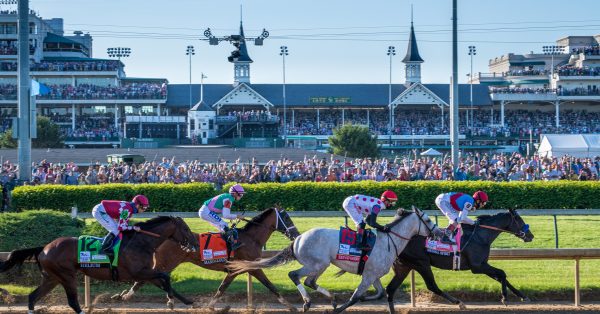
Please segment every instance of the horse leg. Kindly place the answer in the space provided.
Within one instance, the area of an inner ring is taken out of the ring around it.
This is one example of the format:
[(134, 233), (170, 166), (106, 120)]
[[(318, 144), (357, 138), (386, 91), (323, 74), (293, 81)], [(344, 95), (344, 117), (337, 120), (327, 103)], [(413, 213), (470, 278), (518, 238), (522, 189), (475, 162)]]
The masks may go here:
[(277, 289), (270, 281), (264, 273), (263, 269), (259, 269), (255, 270), (249, 271), (250, 274), (258, 280), (267, 288), (274, 294), (276, 295), (279, 302), (283, 305), (287, 307), (290, 311), (295, 312), (296, 308), (291, 304), (281, 295)]
[(411, 268), (403, 264), (396, 262), (393, 267), (394, 272), (394, 276), (391, 281), (386, 288), (389, 311), (390, 314), (395, 314), (394, 303), (394, 295), (397, 290), (408, 275), (411, 269)]
[(212, 311), (214, 311), (214, 306), (218, 301), (228, 287), (238, 274), (227, 273), (226, 277), (223, 279), (216, 293), (211, 300), (208, 305), (208, 308)]
[(181, 301), (186, 305), (190, 305), (194, 302), (190, 300), (181, 295), (172, 288), (170, 281), (170, 275), (166, 273), (161, 272), (149, 271), (143, 271), (145, 272), (136, 273), (134, 277), (142, 281), (148, 281), (152, 283), (164, 291), (167, 292), (167, 296), (169, 300), (167, 303), (170, 309), (174, 307), (173, 296)]
[(477, 274), (485, 274), (494, 279), (500, 282), (502, 287), (501, 289), (502, 297), (501, 302), (506, 306), (508, 301), (507, 288), (507, 284), (506, 275), (504, 271), (500, 269), (494, 267), (484, 262), (481, 266), (477, 267), (476, 268), (472, 266), (472, 273)]
[(375, 294), (361, 297), (360, 302), (366, 301), (373, 301), (378, 300), (384, 297), (384, 289), (381, 283), (380, 279), (376, 279), (373, 284), (373, 285), (376, 290)]
[(304, 302), (303, 307), (303, 311), (306, 312), (310, 309), (311, 304), (311, 300), (309, 295), (304, 287), (300, 282), (300, 279), (313, 273), (316, 271), (313, 271), (306, 266), (304, 266), (299, 269), (289, 272), (288, 276), (296, 286), (302, 297)]
[(367, 275), (363, 274), (361, 282), (354, 292), (350, 299), (348, 301), (338, 308), (334, 309), (333, 313), (340, 313), (342, 312), (359, 301), (363, 294), (364, 294), (377, 278), (375, 278), (371, 275)]
[(466, 309), (466, 308), (462, 301), (459, 300), (446, 293), (439, 288), (435, 280), (431, 267), (422, 267), (421, 266), (414, 268), (421, 276), (426, 284), (428, 290), (429, 290), (437, 295), (442, 297), (452, 303), (459, 306), (460, 309)]
[(116, 300), (128, 301), (128, 300), (132, 298), (136, 291), (137, 292), (144, 284), (144, 282), (140, 282), (136, 281), (132, 287), (128, 290), (123, 290), (121, 293), (111, 296), (111, 299)]
[[(510, 290), (518, 297), (524, 302), (529, 302), (530, 300), (530, 299), (513, 286), (505, 277), (505, 281), (508, 289)], [(500, 282), (498, 279), (487, 274), (485, 275), (487, 275), (493, 279), (494, 279)]]
[(42, 279), (42, 282), (39, 287), (29, 294), (28, 301), (28, 308), (29, 312), (27, 313), (33, 314), (34, 312), (35, 303), (41, 298), (48, 294), (58, 283), (55, 279), (52, 279), (45, 274)]
[(84, 313), (81, 309), (78, 299), (77, 284), (75, 276), (74, 278), (68, 282), (63, 282), (62, 284), (66, 294), (69, 306), (76, 312), (74, 313), (82, 314)]
[(337, 303), (335, 297), (335, 295), (324, 288), (320, 286), (316, 283), (317, 279), (322, 275), (326, 268), (321, 270), (316, 274), (307, 276), (307, 277), (304, 282), (304, 285), (311, 288), (316, 291), (329, 298), (330, 298), (331, 304), (334, 310), (337, 306)]

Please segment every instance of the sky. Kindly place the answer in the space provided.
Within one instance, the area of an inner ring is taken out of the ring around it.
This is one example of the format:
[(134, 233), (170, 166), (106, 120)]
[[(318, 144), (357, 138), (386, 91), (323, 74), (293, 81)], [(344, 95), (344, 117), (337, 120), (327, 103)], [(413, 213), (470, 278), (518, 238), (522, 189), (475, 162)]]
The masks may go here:
[[(238, 34), (241, 4), (245, 36), (249, 38), (257, 37), (265, 27), (270, 33), (263, 46), (248, 45), (249, 53), (254, 62), (251, 66), (251, 82), (279, 84), (283, 78), (283, 59), (279, 54), (281, 45), (287, 46), (289, 53), (285, 61), (286, 83), (390, 83), (390, 58), (387, 54), (388, 46), (395, 46), (396, 55), (391, 58), (392, 83), (404, 83), (404, 64), (400, 63), (406, 52), (412, 11), (420, 55), (425, 61), (422, 65), (422, 82), (427, 83), (449, 83), (452, 67), (451, 34), (452, 0), (380, 0), (366, 1), (314, 0), (292, 1), (270, 0), (237, 1), (175, 0), (169, 1), (141, 0), (30, 0), (30, 7), (44, 18), (64, 18), (65, 35), (80, 30), (93, 36), (93, 58), (107, 58), (106, 49), (110, 47), (130, 47), (132, 56), (123, 60), (128, 77), (166, 77), (170, 83), (189, 84), (190, 59), (186, 54), (186, 46), (193, 45), (196, 53), (191, 59), (192, 83), (200, 84), (200, 72), (206, 75), (205, 83), (233, 83), (233, 65), (226, 60), (234, 47), (226, 41), (216, 46), (209, 45), (202, 33), (209, 27), (216, 37)], [(600, 0), (570, 0), (568, 6), (562, 0), (458, 0), (459, 82), (466, 82), (470, 67), (469, 45), (476, 45), (477, 53), (473, 59), (473, 72), (488, 72), (488, 60), (509, 53), (541, 52), (543, 45), (553, 45), (557, 39), (571, 35), (600, 35)]]

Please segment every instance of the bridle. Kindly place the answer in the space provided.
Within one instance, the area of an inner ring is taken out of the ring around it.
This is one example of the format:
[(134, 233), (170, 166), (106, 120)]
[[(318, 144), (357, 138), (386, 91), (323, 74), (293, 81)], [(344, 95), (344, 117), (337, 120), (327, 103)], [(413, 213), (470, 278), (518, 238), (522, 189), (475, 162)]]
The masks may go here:
[[(428, 235), (434, 234), (433, 233), (433, 231), (436, 227), (435, 223), (433, 228), (429, 228), (429, 227), (423, 217), (425, 214), (415, 207), (413, 207), (413, 212), (419, 219), (422, 224), (425, 225), (428, 230), (429, 234)], [(410, 241), (410, 238), (405, 237), (391, 230), (388, 232), (399, 238), (405, 240)], [(394, 226), (399, 223), (402, 219), (403, 218), (401, 218), (391, 224)], [(421, 225), (421, 223), (419, 223), (419, 229), (417, 233), (418, 234), (420, 233)], [(423, 213), (420, 216), (419, 212)]]
[[(180, 246), (184, 251), (189, 252), (196, 252), (196, 248), (192, 245), (190, 243), (188, 238), (184, 235), (182, 240), (181, 241), (177, 241)], [(178, 217), (174, 218), (176, 228), (179, 230), (184, 227), (180, 224), (184, 223), (182, 219)], [(172, 234), (169, 238), (175, 240)], [(190, 228), (186, 226), (188, 231), (191, 233), (191, 230), (188, 229)], [(180, 231), (178, 232), (182, 232), (184, 231)]]
[[(514, 235), (519, 238), (521, 239), (525, 239), (526, 235), (529, 230), (529, 226), (528, 224), (524, 224), (520, 227), (518, 232), (515, 232), (508, 230), (492, 226), (486, 225), (480, 225), (482, 224), (478, 225), (482, 228), (494, 230), (496, 231), (508, 233)], [(514, 213), (512, 212), (514, 211), (509, 211), (509, 212), (511, 216), (511, 221), (507, 228), (510, 229), (510, 228), (513, 224), (513, 223), (517, 224), (516, 218)]]
[[(285, 210), (286, 209), (281, 209), (281, 213), (278, 208), (274, 208), (276, 215), (276, 220), (275, 227), (271, 226), (268, 226), (263, 223), (256, 222), (251, 219), (241, 218), (245, 222), (254, 224), (271, 229), (271, 231), (278, 231), (282, 233), (292, 240), (296, 239), (291, 235), (291, 230), (298, 228), (294, 225), (288, 225), (283, 218), (282, 215), (284, 213), (289, 216)], [(284, 227), (280, 229), (280, 224)]]

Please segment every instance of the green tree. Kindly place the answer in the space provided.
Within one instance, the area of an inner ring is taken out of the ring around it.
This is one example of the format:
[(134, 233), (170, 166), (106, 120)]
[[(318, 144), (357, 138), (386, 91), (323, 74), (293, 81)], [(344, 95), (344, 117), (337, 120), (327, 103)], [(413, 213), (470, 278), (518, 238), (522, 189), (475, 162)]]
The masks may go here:
[(13, 135), (12, 129), (8, 129), (8, 130), (0, 134), (0, 148), (16, 148), (17, 146), (17, 140), (12, 138), (12, 133)]
[(334, 134), (328, 139), (334, 154), (343, 155), (354, 158), (377, 157), (379, 153), (379, 150), (377, 144), (377, 137), (369, 131), (368, 127), (349, 124), (346, 124), (333, 130)]
[(37, 116), (37, 138), (32, 140), (32, 147), (37, 148), (59, 148), (64, 146), (63, 139), (60, 133), (60, 127), (56, 124), (51, 121), (48, 117), (41, 116)]

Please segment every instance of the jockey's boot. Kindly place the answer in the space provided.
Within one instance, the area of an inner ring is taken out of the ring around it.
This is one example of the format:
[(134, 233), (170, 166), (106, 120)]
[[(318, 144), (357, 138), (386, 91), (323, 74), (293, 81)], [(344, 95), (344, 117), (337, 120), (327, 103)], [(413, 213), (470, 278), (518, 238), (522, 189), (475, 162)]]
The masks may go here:
[(356, 242), (357, 244), (357, 249), (364, 250), (370, 250), (371, 248), (367, 243), (366, 226), (367, 225), (363, 222), (358, 225), (358, 226)]
[(449, 244), (456, 244), (456, 242), (454, 238), (454, 232), (448, 228), (446, 228), (444, 234), (441, 239), (441, 242)]
[(223, 227), (223, 231), (224, 229), (223, 236), (228, 244), (230, 251), (234, 251), (241, 247), (243, 244), (238, 239), (238, 233), (236, 229), (231, 229), (227, 227)]
[(117, 237), (111, 232), (109, 232), (102, 242), (101, 251), (100, 253), (104, 254), (108, 256), (111, 261), (114, 254), (112, 248), (114, 240)]

